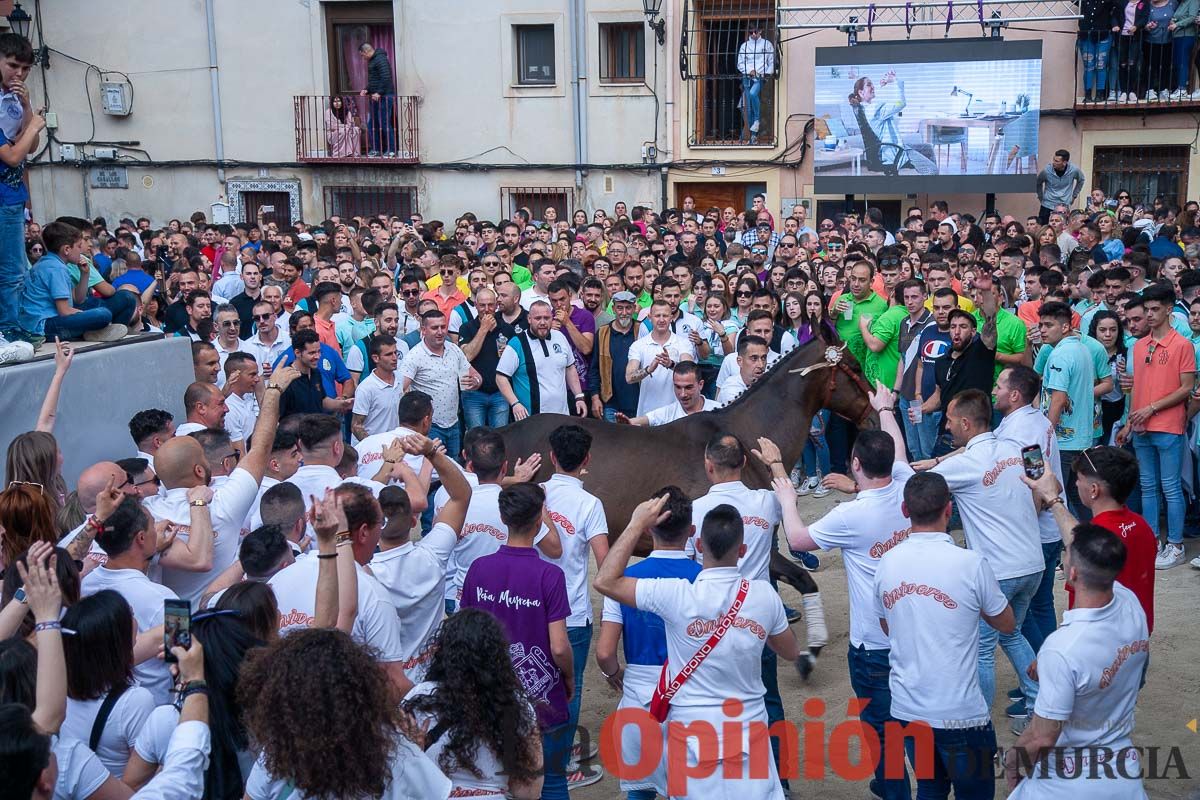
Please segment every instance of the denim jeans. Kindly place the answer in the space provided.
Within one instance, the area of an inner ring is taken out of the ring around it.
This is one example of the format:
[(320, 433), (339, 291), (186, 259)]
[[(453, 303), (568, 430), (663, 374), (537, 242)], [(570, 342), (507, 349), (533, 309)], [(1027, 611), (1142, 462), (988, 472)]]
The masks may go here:
[(509, 405), (500, 392), (488, 393), (476, 390), (462, 391), (462, 406), (466, 430), (486, 425), (493, 428), (498, 428), (507, 425), (509, 421)]
[(592, 623), (581, 626), (571, 626), (567, 628), (568, 638), (572, 649), (573, 661), (574, 692), (568, 701), (568, 718), (567, 725), (571, 731), (572, 743), (567, 744), (569, 749), (572, 745), (575, 733), (577, 729), (581, 703), (583, 678), (590, 650), (593, 628)]
[(395, 95), (381, 95), (380, 100), (369, 100), (368, 139), (368, 151), (373, 152), (394, 152), (396, 148), (396, 132), (395, 128), (396, 100)]
[(761, 102), (760, 97), (763, 84), (763, 78), (742, 76), (742, 88), (744, 107), (748, 127), (760, 122), (761, 112)]
[(1078, 40), (1077, 44), (1084, 71), (1084, 89), (1086, 93), (1095, 90), (1106, 93), (1108, 80), (1108, 63), (1111, 47), (1111, 37), (1103, 33), (1097, 33)]
[(436, 438), (441, 440), (447, 451), (447, 455), (455, 461), (459, 461), (461, 457), (461, 435), (458, 423), (451, 427), (442, 427), (432, 423), (428, 434), (429, 438)]
[(1040, 584), (1043, 571), (1038, 571), (1027, 575), (999, 580), (999, 585), (1013, 610), (1016, 628), (1012, 634), (1001, 634), (984, 620), (980, 619), (980, 637), (978, 661), (978, 679), (985, 700), (990, 710), (995, 694), (995, 648), (998, 640), (1016, 672), (1028, 707), (1032, 707), (1038, 693), (1038, 684), (1028, 676), (1027, 671), (1035, 659), (1034, 651), (1021, 632), (1030, 604)]
[(104, 298), (88, 297), (83, 304), (76, 307), (85, 310), (97, 308), (105, 308), (109, 310), (114, 324), (128, 325), (131, 321), (137, 306), (138, 299), (132, 292), (117, 290), (113, 296)]
[(1197, 37), (1177, 37), (1172, 38), (1173, 84), (1171, 88), (1186, 91), (1191, 67), (1191, 55)]
[[(778, 683), (777, 666), (777, 654), (767, 646), (763, 646), (761, 658), (761, 675), (765, 690), (764, 700), (769, 726), (786, 719)], [(780, 756), (780, 739), (771, 736), (771, 743), (774, 760), (778, 769)], [(788, 786), (788, 780), (780, 780), (786, 790)]]
[[(990, 723), (984, 727), (948, 729), (933, 728), (933, 752), (932, 775), (917, 777), (917, 800), (945, 800), (950, 797), (952, 788), (955, 800), (994, 800), (996, 788), (994, 758), (997, 747), (994, 729)], [(914, 738), (907, 737), (904, 742), (909, 758), (920, 776), (922, 772)]]
[(1184, 435), (1159, 432), (1134, 433), (1132, 438), (1134, 450), (1140, 467), (1140, 485), (1142, 497), (1142, 514), (1157, 537), (1159, 533), (1160, 495), (1166, 506), (1168, 541), (1174, 544), (1182, 544), (1186, 508), (1181, 485), (1181, 473), (1185, 443)]
[(880, 744), (880, 757), (874, 773), (885, 800), (908, 800), (911, 796), (910, 786), (906, 769), (902, 778), (886, 780), (884, 776), (886, 763), (885, 724), (895, 721), (890, 712), (891, 696), (889, 681), (890, 673), (889, 650), (870, 650), (850, 644), (848, 658), (851, 686), (855, 696), (859, 699), (869, 701), (861, 713), (861, 719), (877, 732)]
[(1046, 637), (1056, 630), (1057, 620), (1054, 602), (1054, 586), (1056, 575), (1056, 567), (1062, 548), (1062, 541), (1042, 544), (1045, 567), (1039, 584), (1032, 599), (1024, 622), (1019, 628), (1036, 655)]
[(1072, 468), (1074, 462), (1083, 450), (1060, 450), (1060, 459), (1058, 475), (1065, 485), (1068, 508), (1073, 516), (1080, 522), (1091, 522), (1091, 511), (1081, 502), (1078, 492), (1076, 476)]
[(570, 800), (566, 776), (566, 766), (570, 756), (574, 732), (574, 727), (567, 723), (542, 732), (542, 743), (544, 767), (544, 782), (541, 796), (542, 800)]
[(652, 789), (638, 789), (629, 791), (626, 796), (627, 800), (655, 800), (658, 796), (657, 792)]
[(906, 442), (913, 460), (921, 460), (933, 457), (933, 453), (937, 437), (937, 433), (941, 418), (941, 412), (923, 414), (921, 421), (917, 423), (911, 422), (908, 415), (909, 408), (918, 406), (919, 404), (901, 397), (899, 401), (901, 421), (903, 425)]
[(821, 431), (815, 434), (810, 429), (810, 434), (805, 443), (802, 455), (803, 470), (806, 477), (816, 477), (830, 474), (830, 450), (825, 438), (825, 431), (829, 423), (831, 412), (824, 408), (818, 413), (817, 427)]
[(849, 456), (857, 432), (854, 426), (839, 415), (832, 415), (829, 419), (825, 434), (830, 456), (830, 468), (832, 472), (842, 474), (849, 474)]
[(0, 205), (0, 332), (14, 331), (17, 327), (18, 312), (24, 280), (29, 266), (24, 245), (24, 204)]
[(102, 329), (112, 323), (112, 314), (107, 308), (97, 307), (66, 316), (57, 316), (46, 319), (45, 324), (45, 338), (51, 342), (56, 336), (62, 340), (79, 339), (84, 333)]

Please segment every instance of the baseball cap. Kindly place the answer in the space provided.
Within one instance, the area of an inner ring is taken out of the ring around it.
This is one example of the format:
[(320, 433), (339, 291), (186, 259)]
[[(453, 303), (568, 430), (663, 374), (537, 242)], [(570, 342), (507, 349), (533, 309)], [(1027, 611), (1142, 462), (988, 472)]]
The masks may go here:
[(636, 303), (637, 299), (633, 292), (622, 290), (613, 295), (612, 302), (623, 302)]

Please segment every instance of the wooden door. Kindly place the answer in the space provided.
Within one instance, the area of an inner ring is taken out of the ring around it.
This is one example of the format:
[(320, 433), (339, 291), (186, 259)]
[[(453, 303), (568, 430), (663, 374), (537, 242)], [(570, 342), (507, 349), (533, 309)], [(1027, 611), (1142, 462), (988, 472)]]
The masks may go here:
[(697, 211), (702, 214), (709, 208), (714, 206), (721, 209), (731, 207), (740, 213), (746, 209), (746, 195), (750, 184), (743, 182), (699, 182), (695, 183), (675, 183), (675, 208), (682, 208), (684, 197), (689, 195), (694, 198)]
[(264, 212), (263, 217), (265, 222), (275, 222), (281, 231), (291, 225), (292, 221), (290, 217), (290, 198), (287, 192), (251, 191), (242, 193), (245, 222), (252, 224), (256, 222), (258, 209), (263, 206), (273, 207), (273, 210)]

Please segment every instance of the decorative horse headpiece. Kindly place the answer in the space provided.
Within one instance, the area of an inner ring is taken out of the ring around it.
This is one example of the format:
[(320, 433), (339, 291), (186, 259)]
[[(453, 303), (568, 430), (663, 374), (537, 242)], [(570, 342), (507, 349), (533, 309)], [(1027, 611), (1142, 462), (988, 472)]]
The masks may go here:
[(843, 351), (847, 348), (844, 342), (841, 347), (836, 347), (830, 346), (825, 349), (824, 354), (824, 361), (800, 368), (790, 370), (790, 373), (799, 373), (804, 376), (823, 368), (833, 367), (839, 364), (843, 358)]

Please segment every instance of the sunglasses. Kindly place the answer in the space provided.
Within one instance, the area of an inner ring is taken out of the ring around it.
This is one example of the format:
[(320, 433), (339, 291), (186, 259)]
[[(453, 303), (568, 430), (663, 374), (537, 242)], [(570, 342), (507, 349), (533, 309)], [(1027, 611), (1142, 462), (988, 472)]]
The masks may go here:
[(16, 485), (21, 485), (35, 487), (38, 489), (39, 494), (44, 494), (44, 486), (40, 483), (16, 480), (14, 480), (9, 482), (8, 487), (10, 488)]
[(830, 243), (827, 248), (832, 251), (840, 251), (843, 249), (843, 245), (835, 243)]
[(151, 484), (155, 486), (161, 486), (161, 480), (157, 476), (153, 476), (145, 481), (136, 482), (133, 484), (135, 487), (139, 487)]
[(499, 266), (501, 263), (497, 260), (493, 260), (489, 261), (485, 261), (481, 264), (486, 267), (489, 266)]
[(793, 248), (797, 246), (795, 243), (789, 243), (781, 242), (776, 246), (783, 248)]
[(422, 292), (418, 289), (414, 290), (404, 290), (400, 292), (400, 295), (404, 297), (418, 297)]
[(254, 318), (257, 321), (268, 321), (274, 317), (274, 313), (266, 313), (264, 314), (255, 315)]
[(240, 322), (232, 320), (227, 320), (220, 323), (221, 328), (222, 327), (236, 328), (240, 327)]
[(748, 291), (743, 291), (737, 291), (735, 294), (736, 297), (752, 297), (754, 292)]
[(819, 230), (826, 231), (832, 231), (834, 230), (834, 226), (830, 225), (821, 225)]

